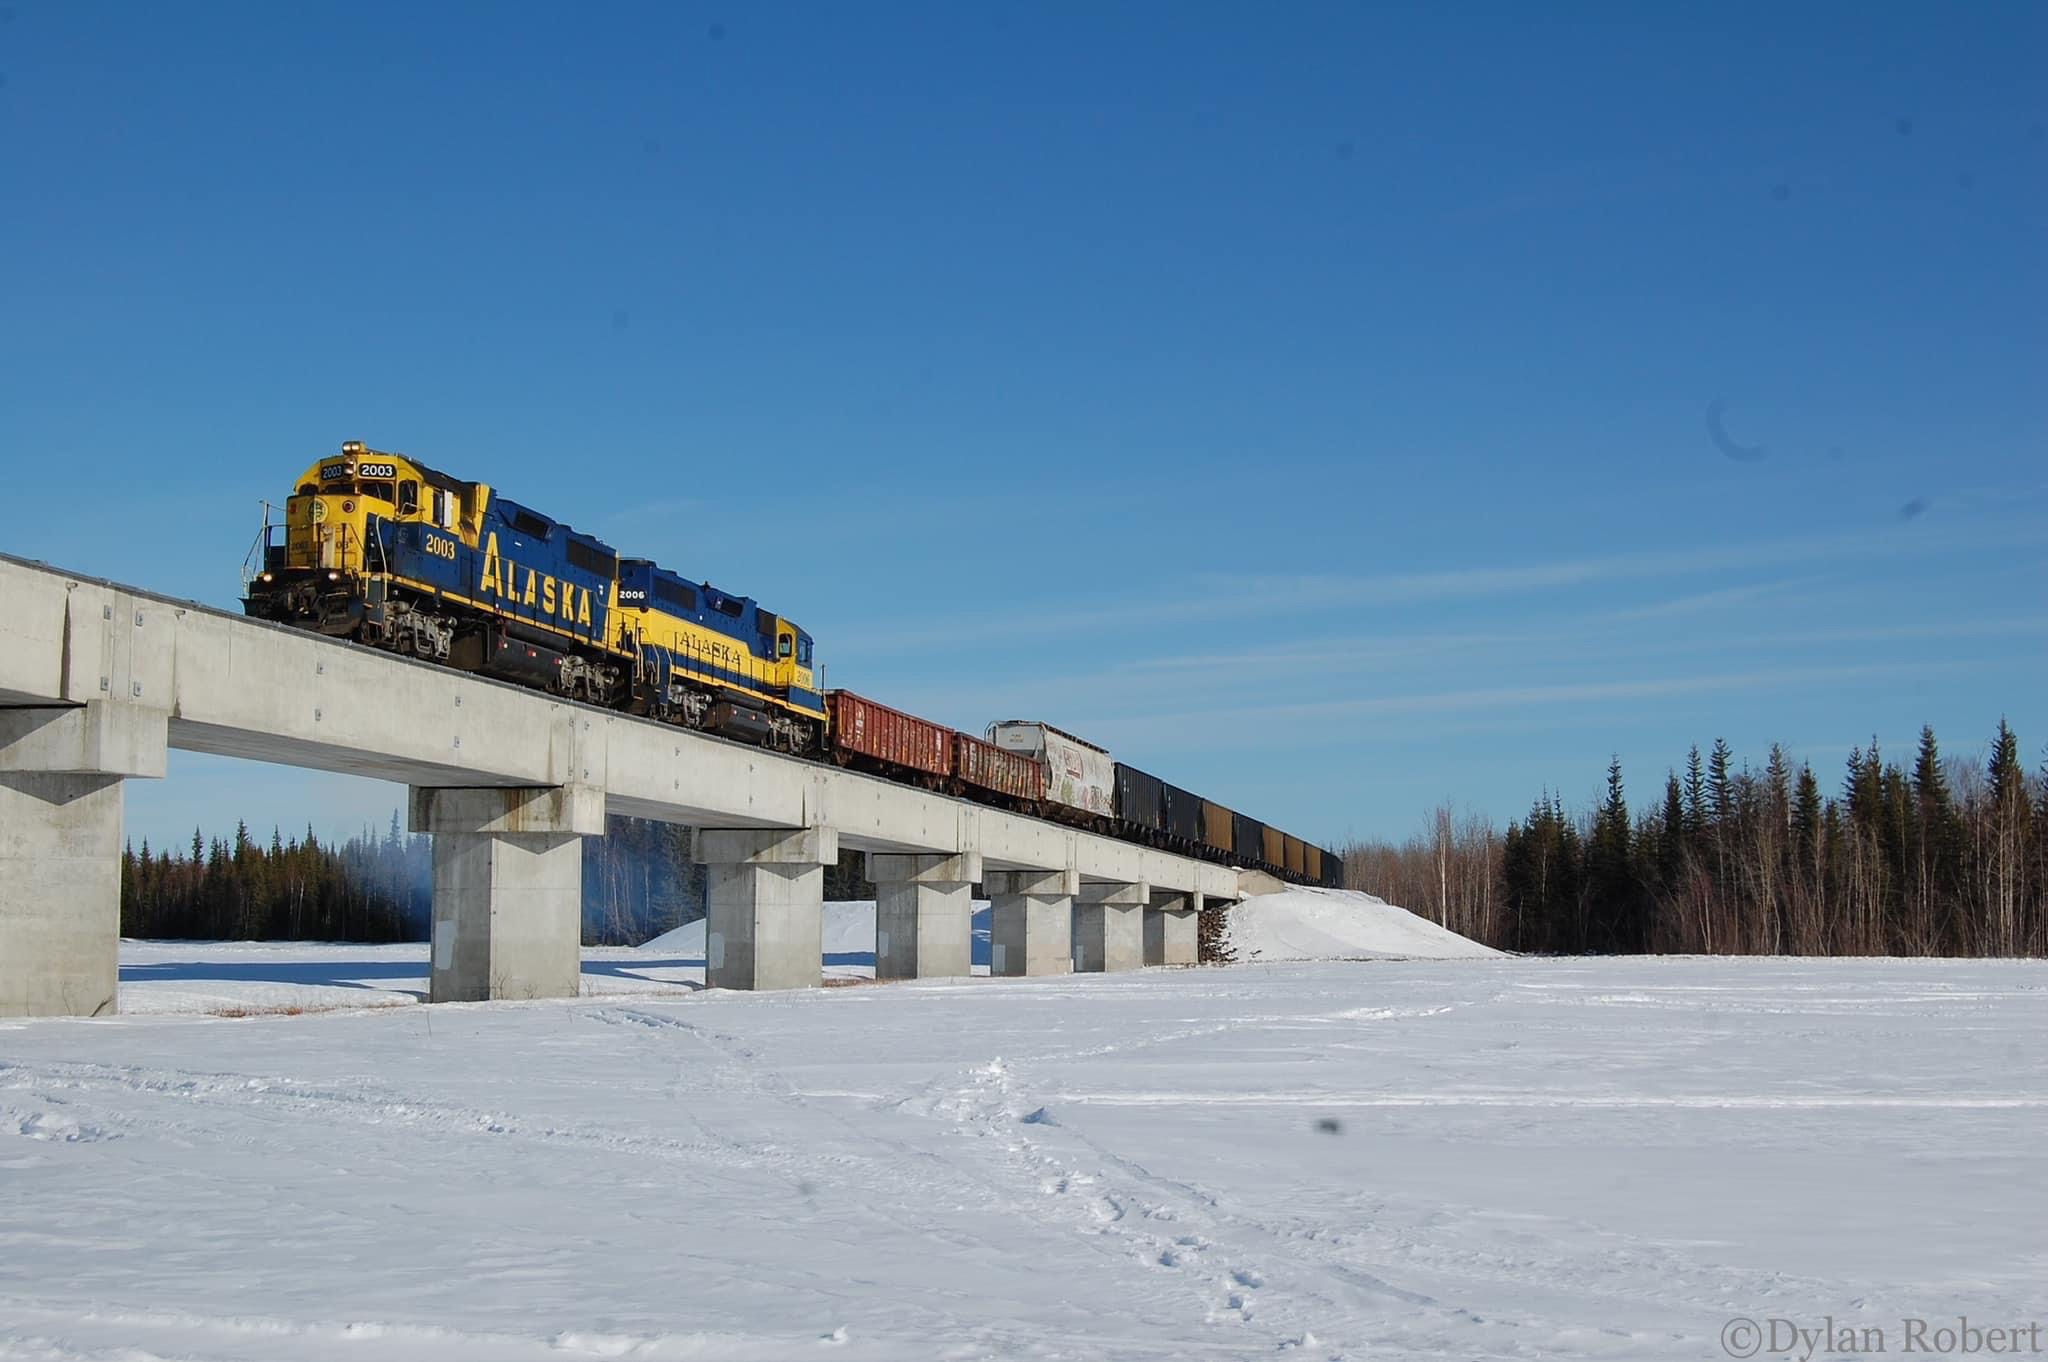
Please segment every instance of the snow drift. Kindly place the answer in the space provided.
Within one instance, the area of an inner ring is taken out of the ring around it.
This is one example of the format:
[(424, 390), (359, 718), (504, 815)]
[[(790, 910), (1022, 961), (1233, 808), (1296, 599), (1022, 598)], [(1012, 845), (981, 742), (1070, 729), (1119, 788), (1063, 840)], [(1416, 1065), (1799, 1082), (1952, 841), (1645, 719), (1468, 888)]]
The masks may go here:
[(1367, 893), (1352, 891), (1300, 888), (1243, 900), (1226, 917), (1226, 939), (1238, 962), (1373, 959), (1445, 959), (1495, 957), (1502, 954)]
[[(823, 906), (822, 934), (824, 963), (828, 966), (874, 966), (876, 939), (876, 904), (871, 901), (827, 901)], [(703, 919), (683, 925), (636, 948), (643, 953), (673, 954), (700, 965), (705, 957), (706, 925)], [(986, 901), (976, 901), (972, 921), (972, 964), (986, 968), (990, 959), (990, 911)]]
[[(1299, 888), (1250, 898), (1233, 908), (1227, 917), (1227, 937), (1239, 962), (1375, 959), (1444, 959), (1493, 957), (1501, 954), (1371, 895), (1349, 891)], [(823, 907), (823, 959), (828, 968), (874, 966), (875, 908), (873, 901), (827, 902)], [(641, 954), (670, 955), (701, 966), (705, 951), (706, 923), (699, 919), (637, 947)], [(978, 901), (973, 918), (973, 963), (984, 968), (989, 964), (990, 913), (986, 901)]]

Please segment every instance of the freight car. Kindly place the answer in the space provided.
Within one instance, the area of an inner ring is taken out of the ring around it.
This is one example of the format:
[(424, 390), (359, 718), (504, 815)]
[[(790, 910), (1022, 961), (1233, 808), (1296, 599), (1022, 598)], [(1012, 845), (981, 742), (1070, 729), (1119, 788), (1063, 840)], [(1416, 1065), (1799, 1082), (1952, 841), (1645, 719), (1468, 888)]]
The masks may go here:
[(953, 774), (952, 730), (844, 690), (827, 692), (832, 758), (841, 765), (857, 766), (934, 788), (942, 788)]
[(1104, 825), (1117, 814), (1115, 762), (1107, 751), (1047, 723), (1010, 720), (991, 725), (987, 732), (988, 740), (1000, 747), (1032, 757), (1046, 767), (1047, 798), (1053, 816), (1084, 824)]
[(1044, 722), (1005, 721), (976, 738), (843, 690), (820, 691), (812, 636), (750, 598), (685, 578), (648, 558), (623, 558), (608, 544), (497, 493), (491, 485), (454, 478), (407, 456), (376, 451), (352, 440), (302, 474), (278, 524), (266, 523), (243, 579), (245, 612), (596, 704), (848, 766), (1186, 854), (1257, 868), (1298, 882), (1338, 885), (1339, 858), (1115, 759), (1108, 751)]
[(1037, 814), (1044, 812), (1047, 780), (1044, 762), (965, 733), (954, 733), (953, 738), (954, 750), (954, 776), (963, 792), (994, 797), (999, 802)]

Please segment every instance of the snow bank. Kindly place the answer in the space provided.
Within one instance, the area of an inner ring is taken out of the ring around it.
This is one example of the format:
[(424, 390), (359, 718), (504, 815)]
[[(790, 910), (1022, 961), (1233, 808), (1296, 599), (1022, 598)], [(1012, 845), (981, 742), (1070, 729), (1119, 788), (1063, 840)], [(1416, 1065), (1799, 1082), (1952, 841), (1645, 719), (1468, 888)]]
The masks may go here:
[[(1501, 954), (1366, 893), (1298, 888), (1244, 900), (1227, 917), (1229, 936), (1239, 962), (1371, 959), (1440, 959), (1493, 957)], [(826, 902), (823, 913), (824, 961), (827, 967), (873, 967), (875, 943), (875, 906), (872, 901)], [(675, 957), (700, 966), (705, 953), (705, 924), (701, 920), (673, 930), (636, 948), (641, 955)], [(988, 904), (977, 902), (974, 917), (973, 963), (988, 965), (990, 921)]]
[(1351, 891), (1299, 888), (1246, 899), (1231, 910), (1226, 919), (1228, 942), (1238, 962), (1367, 959), (1444, 959), (1494, 957), (1502, 954), (1369, 894)]
[[(835, 956), (862, 955), (866, 963), (872, 963), (875, 946), (875, 904), (872, 900), (846, 902), (828, 902), (823, 905), (823, 951), (828, 960)], [(701, 961), (705, 954), (706, 922), (701, 919), (682, 926), (642, 944), (639, 951), (672, 954)]]
[[(876, 940), (876, 907), (873, 901), (825, 902), (822, 926), (824, 963), (829, 966), (874, 966)], [(705, 956), (706, 924), (700, 919), (650, 940), (637, 948), (639, 952), (678, 956), (700, 964)], [(972, 961), (983, 967), (989, 963), (990, 915), (987, 902), (976, 902), (973, 921)]]

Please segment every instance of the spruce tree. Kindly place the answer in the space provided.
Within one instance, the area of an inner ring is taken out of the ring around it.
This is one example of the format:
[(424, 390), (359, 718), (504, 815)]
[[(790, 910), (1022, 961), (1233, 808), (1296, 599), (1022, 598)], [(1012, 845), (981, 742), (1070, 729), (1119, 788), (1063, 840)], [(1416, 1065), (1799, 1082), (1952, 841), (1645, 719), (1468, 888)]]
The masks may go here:
[(1817, 780), (1810, 765), (1803, 763), (1796, 784), (1791, 817), (1795, 852), (1802, 865), (1810, 865), (1821, 832), (1822, 798)]
[(2002, 715), (1994, 741), (1988, 770), (1993, 807), (2006, 807), (2016, 801), (2024, 804), (2026, 798), (2024, 769), (2021, 762), (2019, 742)]
[(1942, 765), (1938, 746), (1932, 726), (1923, 726), (1912, 777), (1913, 809), (1908, 833), (1913, 880), (1914, 916), (1924, 944), (1937, 950), (1952, 951), (1962, 946), (1959, 936), (1961, 926), (1951, 908), (1951, 883), (1954, 878), (1960, 840), (1952, 797)]
[(1685, 853), (1685, 816), (1682, 790), (1676, 771), (1667, 774), (1663, 818), (1663, 833), (1659, 845), (1658, 879), (1661, 886), (1667, 893), (1678, 888), (1683, 878)]
[(1724, 738), (1716, 738), (1709, 759), (1708, 783), (1709, 801), (1713, 827), (1716, 833), (1724, 836), (1732, 831), (1734, 820), (1734, 798), (1731, 781), (1732, 751)]
[(1688, 753), (1685, 781), (1685, 831), (1689, 847), (1696, 851), (1702, 846), (1706, 827), (1705, 786), (1701, 755), (1698, 746), (1694, 743)]
[(1765, 790), (1768, 806), (1766, 811), (1778, 830), (1789, 830), (1791, 818), (1791, 780), (1788, 759), (1781, 744), (1773, 743), (1770, 749), (1765, 775)]
[(1988, 836), (1981, 839), (1977, 880), (1983, 887), (1983, 932), (1986, 948), (2007, 956), (2020, 954), (2027, 935), (2027, 906), (2032, 850), (2032, 814), (2018, 740), (2002, 715), (1993, 743), (1988, 772), (1989, 785)]
[(1643, 945), (1640, 918), (1636, 902), (1636, 880), (1631, 852), (1631, 823), (1625, 795), (1621, 763), (1616, 755), (1609, 763), (1606, 794), (1598, 812), (1587, 854), (1586, 888), (1593, 910), (1580, 949), (1611, 953), (1639, 951)]

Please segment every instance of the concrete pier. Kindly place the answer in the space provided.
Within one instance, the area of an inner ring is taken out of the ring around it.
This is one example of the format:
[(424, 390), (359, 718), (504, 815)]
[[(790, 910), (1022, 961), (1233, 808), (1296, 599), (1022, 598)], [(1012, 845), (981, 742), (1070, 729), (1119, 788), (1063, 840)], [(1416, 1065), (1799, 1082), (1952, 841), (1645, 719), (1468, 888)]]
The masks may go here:
[(999, 976), (1033, 976), (1065, 974), (1073, 970), (1072, 934), (1073, 900), (1080, 887), (1076, 871), (990, 871), (983, 882), (992, 904), (991, 974)]
[(707, 867), (706, 978), (709, 987), (755, 990), (818, 987), (822, 981), (822, 914), (824, 866), (838, 861), (838, 834), (834, 828), (699, 830), (694, 840), (694, 860)]
[(1075, 903), (1074, 968), (1079, 972), (1123, 971), (1138, 968), (1144, 963), (1143, 940), (1143, 919), (1153, 892), (1148, 884), (1121, 885), (1084, 885)]
[(867, 876), (876, 886), (876, 978), (883, 979), (969, 976), (972, 971), (972, 887), (982, 876), (981, 858), (972, 852), (950, 855), (870, 853), (866, 858)]
[(410, 829), (433, 836), (433, 898), (429, 1002), (575, 997), (580, 991), (582, 838), (604, 832), (605, 794), (590, 786), (550, 788), (412, 788), (410, 795)]
[(1191, 965), (1198, 963), (1198, 919), (1204, 900), (1200, 893), (1169, 896), (1156, 901), (1145, 909), (1143, 928), (1143, 962), (1146, 966)]
[(122, 793), (125, 778), (163, 776), (167, 759), (166, 714), (107, 700), (77, 706), (0, 709), (0, 1017), (108, 1015), (116, 1010), (123, 826)]

